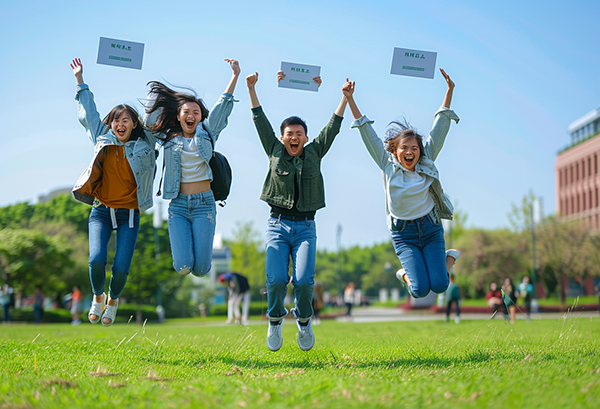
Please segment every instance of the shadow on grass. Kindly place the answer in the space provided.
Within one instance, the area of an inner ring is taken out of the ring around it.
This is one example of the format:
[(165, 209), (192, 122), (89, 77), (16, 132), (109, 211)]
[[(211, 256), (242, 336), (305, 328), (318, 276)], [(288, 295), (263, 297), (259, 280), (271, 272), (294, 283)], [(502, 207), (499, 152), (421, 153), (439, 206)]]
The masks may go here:
[(370, 360), (354, 359), (343, 356), (337, 356), (332, 351), (327, 352), (323, 351), (318, 354), (306, 354), (304, 358), (290, 357), (287, 353), (284, 357), (273, 354), (273, 359), (263, 357), (249, 358), (232, 356), (232, 354), (218, 354), (208, 357), (193, 360), (185, 359), (155, 359), (147, 357), (144, 360), (151, 364), (170, 365), (177, 366), (181, 365), (190, 366), (216, 365), (235, 366), (241, 369), (290, 370), (332, 368), (347, 368), (377, 370), (389, 369), (401, 367), (407, 368), (416, 367), (445, 368), (455, 366), (478, 364), (500, 360), (506, 363), (519, 361), (524, 358), (513, 354), (492, 354), (488, 352), (473, 352), (457, 357), (431, 356), (416, 356), (405, 358), (387, 358)]

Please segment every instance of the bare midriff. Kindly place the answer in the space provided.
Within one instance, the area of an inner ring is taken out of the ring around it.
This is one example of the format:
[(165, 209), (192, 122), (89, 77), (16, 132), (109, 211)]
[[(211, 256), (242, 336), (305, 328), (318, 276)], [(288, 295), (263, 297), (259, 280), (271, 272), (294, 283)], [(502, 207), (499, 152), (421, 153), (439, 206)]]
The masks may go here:
[(180, 187), (179, 192), (183, 194), (190, 195), (200, 193), (207, 191), (211, 189), (210, 184), (210, 180), (203, 180), (203, 181), (184, 183), (180, 183)]

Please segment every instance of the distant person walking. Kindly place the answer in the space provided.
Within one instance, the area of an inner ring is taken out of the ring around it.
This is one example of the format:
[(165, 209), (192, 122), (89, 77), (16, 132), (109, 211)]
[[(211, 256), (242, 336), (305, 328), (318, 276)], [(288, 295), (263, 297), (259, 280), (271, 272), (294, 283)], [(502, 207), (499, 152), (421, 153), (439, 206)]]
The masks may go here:
[(344, 302), (347, 310), (346, 312), (346, 316), (348, 320), (352, 320), (352, 310), (354, 303), (354, 294), (355, 286), (354, 282), (349, 282), (344, 291)]
[(81, 313), (81, 300), (82, 296), (81, 292), (77, 286), (74, 286), (72, 291), (71, 302), (71, 307), (70, 311), (72, 319), (71, 325), (77, 325), (81, 323), (79, 316), (80, 311)]
[(503, 292), (503, 300), (505, 305), (508, 309), (508, 314), (511, 324), (514, 324), (516, 316), (517, 306), (517, 292), (515, 288), (511, 279), (508, 276), (504, 281), (502, 288)]
[(451, 310), (452, 305), (454, 302), (456, 311), (455, 318), (455, 323), (459, 324), (460, 320), (460, 307), (459, 303), (461, 298), (459, 286), (455, 283), (455, 277), (452, 272), (450, 275), (450, 283), (446, 292), (446, 296), (445, 297), (447, 302), (446, 315), (446, 321), (449, 321), (449, 317)]
[(492, 310), (492, 313), (496, 313), (500, 309), (504, 308), (504, 312), (507, 310), (503, 307), (502, 294), (501, 290), (498, 287), (496, 282), (491, 282), (489, 291), (486, 294), (486, 300), (490, 309)]
[(43, 309), (44, 295), (41, 290), (40, 287), (35, 287), (35, 288), (33, 296), (34, 305), (33, 303), (34, 311), (34, 318), (35, 324), (40, 324), (43, 314)]
[(11, 321), (10, 311), (10, 307), (12, 302), (12, 296), (13, 290), (8, 284), (4, 284), (1, 291), (0, 296), (0, 303), (3, 309), (3, 323), (7, 323)]
[(519, 298), (523, 299), (526, 308), (527, 320), (529, 321), (531, 318), (531, 307), (533, 291), (533, 286), (530, 282), (529, 276), (524, 276), (521, 283), (519, 285), (518, 292)]

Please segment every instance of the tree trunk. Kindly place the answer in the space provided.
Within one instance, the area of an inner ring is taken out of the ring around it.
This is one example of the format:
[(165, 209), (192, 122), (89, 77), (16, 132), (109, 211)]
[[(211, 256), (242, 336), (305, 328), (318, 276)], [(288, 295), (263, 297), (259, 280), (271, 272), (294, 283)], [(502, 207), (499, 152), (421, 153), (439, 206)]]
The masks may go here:
[(566, 293), (565, 282), (566, 276), (563, 272), (559, 273), (558, 285), (559, 289), (559, 299), (561, 306), (565, 306), (566, 300)]
[(138, 325), (142, 325), (142, 315), (141, 306), (138, 302), (137, 304), (136, 319), (136, 324)]

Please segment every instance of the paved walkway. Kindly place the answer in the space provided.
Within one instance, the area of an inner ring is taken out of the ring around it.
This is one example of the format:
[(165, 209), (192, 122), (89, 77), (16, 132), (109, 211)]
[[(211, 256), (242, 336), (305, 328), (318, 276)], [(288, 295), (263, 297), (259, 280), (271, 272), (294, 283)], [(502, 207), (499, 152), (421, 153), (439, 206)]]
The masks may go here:
[[(445, 314), (433, 313), (428, 310), (406, 310), (398, 308), (388, 308), (365, 307), (361, 308), (353, 309), (353, 322), (357, 323), (368, 322), (402, 321), (441, 320), (445, 319)], [(485, 320), (491, 318), (493, 314), (471, 313), (464, 313), (460, 315), (462, 320)], [(564, 317), (566, 313), (533, 313), (531, 319), (558, 319)], [(573, 318), (585, 317), (588, 318), (598, 318), (600, 315), (597, 311), (590, 311), (588, 312), (570, 312), (567, 316)], [(517, 312), (516, 319), (525, 321), (526, 317), (524, 314)], [(335, 319), (339, 322), (346, 322), (349, 320), (345, 317), (339, 317)], [(503, 315), (499, 313), (493, 319), (503, 319)], [(454, 315), (452, 312), (450, 319), (454, 320)]]

